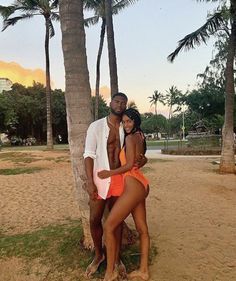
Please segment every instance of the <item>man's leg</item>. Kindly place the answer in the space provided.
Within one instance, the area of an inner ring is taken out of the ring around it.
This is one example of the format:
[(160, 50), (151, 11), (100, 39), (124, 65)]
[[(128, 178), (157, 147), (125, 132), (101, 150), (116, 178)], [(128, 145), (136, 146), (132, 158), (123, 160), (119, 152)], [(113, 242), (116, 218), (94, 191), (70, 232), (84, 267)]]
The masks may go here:
[[(115, 232), (115, 237), (117, 242), (116, 259), (116, 265), (118, 269), (119, 275), (123, 278), (127, 277), (126, 276), (126, 270), (125, 266), (122, 261), (121, 259), (120, 252), (122, 241), (123, 221), (116, 229)], [(109, 211), (110, 211), (119, 197), (117, 196), (114, 196), (110, 197), (108, 202), (109, 204)]]
[(91, 200), (89, 201), (90, 211), (90, 230), (94, 245), (95, 255), (93, 260), (91, 264), (87, 267), (86, 271), (86, 275), (89, 277), (94, 273), (96, 272), (99, 266), (104, 259), (104, 256), (102, 246), (102, 238), (103, 234), (102, 219), (106, 202), (106, 200), (98, 199), (96, 200)]

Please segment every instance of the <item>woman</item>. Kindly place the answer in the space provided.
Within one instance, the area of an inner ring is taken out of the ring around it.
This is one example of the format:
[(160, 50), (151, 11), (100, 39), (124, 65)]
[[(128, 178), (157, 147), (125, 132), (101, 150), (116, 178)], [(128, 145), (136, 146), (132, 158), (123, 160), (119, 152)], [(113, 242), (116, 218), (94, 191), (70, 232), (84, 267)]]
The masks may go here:
[(125, 132), (125, 143), (120, 153), (121, 167), (113, 170), (105, 170), (98, 172), (98, 176), (102, 179), (119, 174), (123, 174), (124, 182), (124, 191), (116, 202), (109, 215), (104, 226), (104, 230), (106, 239), (107, 263), (107, 267), (104, 281), (109, 281), (116, 280), (118, 274), (115, 268), (115, 263), (117, 244), (115, 237), (115, 230), (126, 218), (131, 212), (132, 214), (136, 228), (140, 236), (140, 245), (141, 253), (140, 266), (139, 270), (131, 272), (128, 277), (131, 279), (139, 277), (143, 280), (149, 280), (148, 262), (149, 242), (148, 226), (147, 228), (146, 216), (145, 199), (148, 195), (149, 187), (147, 179), (146, 179), (138, 168), (134, 167), (135, 159), (146, 152), (146, 143), (143, 133), (140, 128), (141, 120), (139, 112), (135, 109), (129, 108), (124, 113), (122, 119), (123, 125)]

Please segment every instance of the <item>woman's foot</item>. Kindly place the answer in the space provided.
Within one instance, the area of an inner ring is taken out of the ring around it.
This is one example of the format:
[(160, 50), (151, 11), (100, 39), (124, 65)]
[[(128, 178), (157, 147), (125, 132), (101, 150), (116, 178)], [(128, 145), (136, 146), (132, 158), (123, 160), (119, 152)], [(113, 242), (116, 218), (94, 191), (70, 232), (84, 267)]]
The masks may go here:
[(138, 279), (143, 280), (145, 281), (149, 280), (149, 273), (147, 272), (143, 272), (139, 270), (135, 270), (128, 274), (128, 279), (132, 279), (131, 280), (135, 278), (140, 278)]
[(118, 276), (118, 272), (115, 270), (110, 274), (106, 273), (104, 278), (103, 281), (113, 281), (117, 280)]
[(100, 258), (96, 258), (96, 256), (93, 260), (88, 266), (85, 273), (86, 277), (91, 277), (91, 275), (95, 273), (98, 269), (101, 263), (104, 261), (105, 257), (104, 255)]

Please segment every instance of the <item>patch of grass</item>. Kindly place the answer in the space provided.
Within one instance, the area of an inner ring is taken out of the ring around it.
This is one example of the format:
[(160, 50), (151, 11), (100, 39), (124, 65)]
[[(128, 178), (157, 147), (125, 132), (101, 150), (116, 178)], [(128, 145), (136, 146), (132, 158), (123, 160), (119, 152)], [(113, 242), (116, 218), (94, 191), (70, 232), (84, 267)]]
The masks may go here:
[(41, 160), (35, 157), (28, 153), (14, 152), (8, 152), (4, 153), (1, 153), (0, 155), (0, 159), (3, 161), (10, 161), (14, 163), (30, 163)]
[(56, 163), (65, 162), (70, 162), (70, 160), (69, 156), (59, 156), (61, 157), (57, 157), (55, 160)]
[[(36, 151), (34, 150), (41, 151), (47, 151), (47, 146), (45, 145), (34, 145), (32, 146), (1, 146), (3, 152), (4, 150), (11, 151)], [(55, 151), (60, 150), (58, 151), (65, 150), (69, 150), (69, 145), (67, 144), (55, 144), (54, 147), (53, 151)]]
[[(141, 255), (139, 247), (139, 243), (135, 243), (137, 244), (132, 245), (125, 249), (122, 255), (122, 259), (128, 271), (130, 272), (138, 268), (139, 263), (140, 259), (140, 255)], [(154, 259), (157, 254), (157, 249), (153, 244), (150, 248), (149, 257), (149, 263), (150, 265), (153, 263)]]
[(17, 256), (15, 257), (23, 257), (31, 259), (36, 258), (41, 258), (45, 260), (53, 262), (53, 260), (57, 261), (66, 257), (69, 261), (68, 262), (72, 261), (73, 252), (77, 252), (80, 245), (80, 241), (82, 237), (82, 230), (80, 221), (71, 221), (70, 223), (62, 225), (51, 225), (47, 227), (29, 233), (13, 235), (12, 236), (4, 235), (1, 231), (0, 236), (0, 258)]
[(56, 159), (53, 157), (46, 157), (42, 160), (50, 161), (54, 161)]
[[(147, 142), (147, 146), (149, 147), (156, 146), (165, 146), (163, 145), (167, 144), (167, 140), (154, 140), (156, 141), (150, 140), (145, 141)], [(178, 145), (178, 143), (182, 143), (182, 145), (184, 145), (188, 142), (187, 141), (173, 140), (168, 140), (168, 145), (170, 146), (174, 145)]]
[[(90, 251), (84, 249), (82, 245), (82, 240), (83, 234), (81, 222), (77, 220), (75, 221), (69, 221), (65, 224), (61, 225), (50, 225), (47, 227), (28, 233), (9, 236), (5, 235), (0, 231), (0, 258), (11, 257), (19, 257), (24, 258), (29, 261), (33, 259), (38, 259), (43, 264), (45, 264), (50, 267), (52, 271), (63, 272), (78, 269), (82, 272), (84, 272), (89, 263), (92, 261), (93, 255)], [(138, 245), (132, 245), (125, 248), (122, 252), (122, 259), (129, 271), (130, 271), (138, 267), (139, 259), (140, 257)], [(93, 276), (99, 278), (103, 276), (106, 266), (105, 261), (99, 269), (99, 271)], [(155, 247), (151, 247), (150, 256), (150, 265), (157, 253), (157, 252)]]
[(24, 157), (29, 155), (27, 153), (13, 152), (1, 152), (0, 155), (0, 159), (2, 160), (7, 159), (11, 159), (19, 156), (20, 154), (23, 158)]
[(29, 174), (37, 172), (42, 170), (44, 168), (36, 167), (30, 167), (26, 168), (24, 167), (18, 167), (16, 168), (0, 169), (0, 175), (12, 175), (25, 174)]

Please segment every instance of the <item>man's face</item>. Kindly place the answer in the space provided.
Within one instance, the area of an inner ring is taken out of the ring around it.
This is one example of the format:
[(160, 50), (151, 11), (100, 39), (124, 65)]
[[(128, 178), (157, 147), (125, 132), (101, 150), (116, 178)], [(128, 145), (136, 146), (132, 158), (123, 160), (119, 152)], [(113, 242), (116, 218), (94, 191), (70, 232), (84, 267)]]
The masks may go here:
[(110, 103), (110, 108), (112, 113), (118, 116), (122, 116), (122, 115), (125, 110), (127, 105), (127, 101), (124, 97), (120, 96), (117, 96), (113, 98)]

